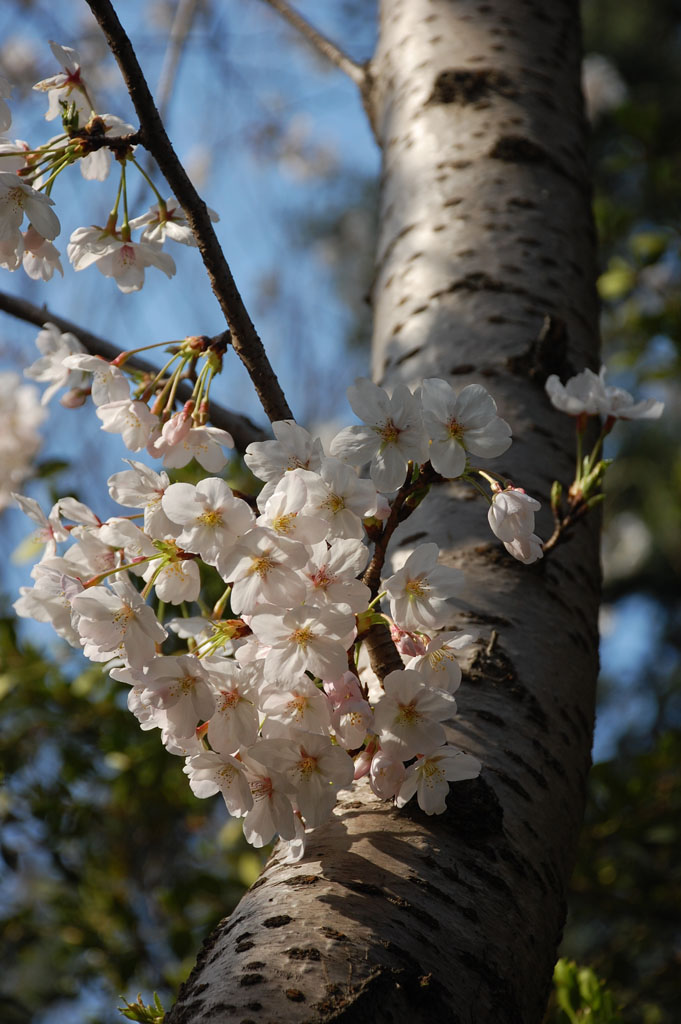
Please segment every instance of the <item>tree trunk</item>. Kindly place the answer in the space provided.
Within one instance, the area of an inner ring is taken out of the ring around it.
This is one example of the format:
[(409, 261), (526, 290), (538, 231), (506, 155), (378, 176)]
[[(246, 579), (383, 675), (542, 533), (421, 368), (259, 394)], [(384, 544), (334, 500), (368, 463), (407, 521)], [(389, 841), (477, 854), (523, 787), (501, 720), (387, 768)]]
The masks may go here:
[[(210, 935), (167, 1023), (314, 1021), (533, 1024), (542, 1018), (565, 913), (565, 895), (580, 825), (591, 742), (597, 658), (598, 524), (588, 519), (542, 561), (528, 567), (514, 561), (488, 532), (485, 501), (450, 483), (435, 487), (415, 515), (399, 528), (394, 547), (435, 539), (446, 562), (464, 569), (468, 584), (451, 627), (479, 629), (480, 641), (459, 693), (459, 715), (448, 737), (483, 762), (481, 779), (451, 785), (447, 814), (429, 818), (410, 805), (399, 812), (364, 789), (345, 795), (332, 822), (314, 832), (304, 862), (286, 866), (275, 854), (236, 910)], [(384, 156), (379, 256), (375, 286), (374, 377), (385, 386), (442, 376), (458, 387), (479, 380), (493, 393), (517, 440), (495, 467), (544, 503), (537, 532), (550, 534), (550, 481), (573, 479), (574, 424), (551, 408), (542, 388), (547, 374), (597, 366), (597, 312), (594, 285), (594, 248), (581, 95), (579, 21), (577, 0), (382, 0), (379, 46), (371, 65), (370, 117)]]

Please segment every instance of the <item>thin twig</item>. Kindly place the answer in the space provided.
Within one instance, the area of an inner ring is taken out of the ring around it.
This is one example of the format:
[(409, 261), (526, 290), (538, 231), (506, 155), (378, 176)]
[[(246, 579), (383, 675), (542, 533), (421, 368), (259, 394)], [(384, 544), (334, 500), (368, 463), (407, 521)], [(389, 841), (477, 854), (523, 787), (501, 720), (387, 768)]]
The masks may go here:
[(331, 41), (317, 30), (284, 0), (263, 0), (274, 9), (308, 41), (316, 51), (345, 73), (362, 91), (366, 88), (368, 80), (367, 69), (353, 60)]
[(260, 339), (247, 312), (213, 228), (205, 204), (198, 194), (176, 154), (164, 127), (131, 43), (120, 22), (110, 0), (87, 0), (88, 5), (99, 24), (117, 61), (139, 120), (142, 143), (152, 155), (184, 212), (193, 231), (214, 292), (231, 331), (232, 346), (246, 368), (267, 416), (272, 422), (293, 417)]
[[(73, 333), (90, 353), (111, 361), (121, 354), (121, 349), (84, 328), (50, 311), (44, 306), (40, 307), (21, 299), (0, 291), (0, 310), (14, 317), (41, 327), (47, 322), (53, 323), (62, 333)], [(237, 450), (243, 453), (250, 442), (266, 440), (267, 434), (247, 417), (230, 412), (211, 400), (210, 405), (210, 419), (214, 425), (226, 430), (232, 435)], [(158, 368), (136, 356), (132, 356), (126, 361), (126, 365), (145, 373), (157, 374)], [(183, 401), (189, 400), (192, 389), (192, 381), (182, 381), (178, 389), (177, 396)]]

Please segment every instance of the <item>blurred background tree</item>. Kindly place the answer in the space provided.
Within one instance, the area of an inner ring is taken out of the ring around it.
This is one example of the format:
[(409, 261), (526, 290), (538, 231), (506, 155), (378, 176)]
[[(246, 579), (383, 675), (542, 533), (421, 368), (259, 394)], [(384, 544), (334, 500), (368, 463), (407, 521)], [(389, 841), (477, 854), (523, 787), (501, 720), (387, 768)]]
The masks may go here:
[[(679, 230), (681, 199), (681, 6), (674, 0), (584, 0), (585, 92), (593, 129), (594, 204), (601, 243), (604, 354), (613, 378), (633, 391), (663, 396), (668, 408), (662, 421), (617, 428), (611, 438), (604, 552), (603, 674), (589, 809), (570, 904), (563, 953), (593, 967), (612, 991), (623, 1021), (633, 1024), (674, 1024), (681, 1001), (681, 920), (679, 756), (681, 752), (681, 476), (679, 382), (681, 324)], [(39, 626), (12, 623), (9, 607), (29, 568), (9, 561), (27, 530), (26, 521), (9, 510), (3, 517), (5, 616), (0, 625), (0, 761), (4, 782), (0, 803), (1, 1018), (8, 1024), (115, 1021), (117, 994), (158, 989), (167, 1001), (192, 964), (201, 939), (215, 923), (215, 908), (237, 898), (259, 871), (260, 861), (220, 806), (194, 800), (180, 768), (151, 734), (140, 732), (116, 686), (60, 647)], [(346, 385), (366, 366), (378, 161), (350, 84), (324, 66), (259, 0), (151, 0), (124, 12), (142, 64), (160, 88), (171, 133), (209, 205), (221, 213), (221, 239), (300, 421), (319, 428), (341, 409)], [(95, 274), (67, 275), (45, 289), (16, 273), (1, 286), (76, 321), (124, 346), (219, 330), (220, 320), (195, 253), (181, 253), (168, 302), (154, 301), (160, 282), (125, 298)], [(13, 84), (14, 121), (43, 139), (43, 98), (31, 94), (31, 84), (53, 71), (46, 38), (76, 46), (112, 111), (130, 117), (129, 106), (93, 21), (79, 0), (5, 2), (0, 13), (0, 69)], [(51, 409), (41, 472), (26, 488), (46, 505), (57, 494), (74, 493), (109, 514), (109, 496), (92, 494), (89, 469), (96, 461), (117, 472), (123, 451), (102, 452), (86, 422), (89, 412)], [(299, 1), (298, 8), (361, 60), (370, 55), (374, 36), (374, 0)], [(20, 371), (35, 359), (34, 328), (4, 319), (0, 325), (1, 367)], [(106, 185), (84, 195), (58, 194), (68, 227), (101, 220), (112, 203)], [(216, 397), (236, 410), (258, 416), (238, 367)], [(138, 188), (139, 213), (153, 201)], [(554, 1005), (550, 1021), (569, 1019)], [(54, 464), (68, 451), (68, 465)]]

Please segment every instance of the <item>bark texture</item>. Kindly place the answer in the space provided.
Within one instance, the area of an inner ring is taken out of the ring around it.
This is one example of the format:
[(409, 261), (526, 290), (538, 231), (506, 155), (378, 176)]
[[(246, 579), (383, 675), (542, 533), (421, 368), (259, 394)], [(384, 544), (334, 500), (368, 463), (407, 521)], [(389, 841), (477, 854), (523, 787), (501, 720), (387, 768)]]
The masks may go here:
[[(485, 502), (455, 485), (439, 485), (394, 537), (397, 548), (435, 539), (468, 581), (451, 626), (479, 629), (481, 639), (459, 691), (459, 713), (449, 737), (484, 763), (481, 779), (451, 786), (447, 815), (428, 818), (415, 807), (396, 812), (365, 789), (345, 795), (333, 821), (315, 832), (303, 863), (285, 866), (275, 854), (235, 912), (208, 938), (167, 1024), (294, 1022), (536, 1024), (542, 1017), (565, 912), (565, 893), (579, 830), (590, 754), (597, 659), (598, 552), (596, 522), (585, 521), (546, 560), (528, 568), (512, 560), (487, 530)], [(593, 240), (579, 76), (579, 17), (577, 0), (382, 0), (379, 44), (372, 65), (371, 117), (384, 157), (379, 255), (375, 288), (374, 376), (387, 387), (439, 375), (459, 387), (477, 380), (489, 388), (517, 438), (509, 452), (491, 464), (544, 503), (537, 532), (550, 535), (549, 488), (554, 476), (569, 484), (573, 473), (574, 424), (551, 408), (542, 388), (547, 375), (598, 366)]]

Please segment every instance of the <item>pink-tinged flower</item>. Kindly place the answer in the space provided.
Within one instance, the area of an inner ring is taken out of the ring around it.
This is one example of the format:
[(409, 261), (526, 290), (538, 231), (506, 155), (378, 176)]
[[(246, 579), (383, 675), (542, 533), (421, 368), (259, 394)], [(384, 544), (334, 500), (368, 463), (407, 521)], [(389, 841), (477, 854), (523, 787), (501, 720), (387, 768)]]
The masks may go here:
[(406, 668), (419, 672), (426, 685), (453, 693), (458, 689), (462, 675), (456, 656), (456, 652), (465, 651), (474, 643), (476, 638), (471, 634), (463, 632), (445, 632), (437, 635), (429, 642), (424, 653), (411, 658), (406, 664)]
[(80, 636), (72, 625), (72, 603), (74, 598), (83, 591), (82, 583), (43, 562), (35, 566), (32, 574), (36, 580), (34, 588), (20, 587), (20, 598), (12, 605), (18, 616), (32, 618), (40, 622), (50, 623), (58, 635), (64, 639), (73, 647), (78, 648), (81, 644)]
[(551, 375), (546, 382), (546, 390), (553, 405), (560, 410), (574, 416), (583, 414), (625, 419), (655, 419), (660, 417), (664, 408), (664, 402), (650, 399), (635, 403), (632, 395), (625, 390), (605, 383), (606, 369), (603, 365), (598, 375), (587, 369), (570, 378), (564, 386), (556, 375)]
[(324, 689), (333, 706), (332, 717), (333, 730), (338, 744), (345, 749), (351, 750), (361, 747), (369, 730), (373, 727), (373, 716), (370, 706), (362, 697), (357, 678), (354, 674), (348, 671), (336, 682), (325, 682)]
[(176, 737), (192, 737), (199, 722), (209, 720), (215, 710), (215, 697), (206, 672), (200, 660), (192, 654), (154, 658), (148, 665), (144, 676), (145, 698), (154, 706), (166, 711), (168, 724)]
[(478, 778), (482, 767), (478, 759), (452, 746), (445, 745), (436, 748), (426, 755), (419, 755), (415, 763), (409, 766), (406, 771), (406, 777), (397, 794), (396, 805), (402, 808), (416, 792), (419, 806), (427, 815), (444, 813), (450, 782)]
[(71, 603), (75, 616), (75, 626), (80, 636), (85, 655), (94, 661), (108, 661), (115, 657), (125, 657), (133, 668), (141, 668), (155, 656), (157, 644), (162, 643), (168, 634), (156, 617), (152, 608), (148, 607), (130, 581), (119, 577), (109, 588), (100, 586), (92, 587), (73, 597)]
[(162, 499), (163, 510), (171, 521), (182, 528), (176, 543), (185, 550), (199, 554), (204, 561), (220, 570), (228, 553), (253, 524), (254, 518), (252, 511), (242, 499), (236, 498), (224, 480), (214, 477), (202, 479), (196, 486), (186, 483), (171, 484), (166, 490)]
[(336, 679), (347, 669), (347, 650), (354, 636), (355, 628), (354, 616), (320, 608), (309, 608), (305, 606), (282, 614), (280, 608), (257, 609), (250, 622), (250, 626), (258, 640), (269, 648), (265, 658), (265, 677), (267, 681), (281, 684), (296, 683), (307, 670), (323, 679)]
[(51, 121), (62, 113), (62, 102), (73, 103), (83, 123), (88, 120), (91, 112), (91, 105), (81, 73), (80, 59), (78, 54), (74, 49), (60, 45), (50, 39), (49, 44), (55, 58), (63, 71), (33, 85), (34, 90), (48, 92), (49, 105), (44, 120)]
[(384, 390), (365, 378), (359, 378), (348, 390), (348, 398), (353, 411), (366, 425), (345, 427), (331, 442), (331, 454), (352, 465), (358, 466), (370, 461), (370, 475), (377, 489), (386, 492), (394, 491), (404, 483), (408, 462), (423, 463), (427, 458), (427, 440), (424, 433), (420, 403), (404, 384), (398, 385), (390, 398)]
[(351, 785), (354, 774), (354, 764), (348, 754), (338, 746), (334, 746), (328, 737), (310, 734), (288, 739), (272, 739), (259, 741), (253, 752), (259, 762), (283, 775), (292, 786), (294, 793), (294, 800), (308, 827), (316, 827), (328, 818), (336, 802), (338, 790)]
[(329, 545), (324, 541), (312, 547), (312, 554), (302, 573), (309, 583), (310, 591), (307, 598), (307, 603), (323, 607), (334, 606), (338, 611), (342, 605), (356, 613), (363, 611), (367, 606), (371, 598), (369, 588), (356, 578), (365, 568), (368, 558), (368, 550), (361, 540), (351, 538), (335, 540)]
[(77, 228), (72, 234), (67, 249), (68, 257), (77, 272), (93, 265), (105, 276), (114, 278), (119, 289), (125, 293), (139, 290), (144, 286), (146, 266), (155, 266), (170, 278), (174, 276), (176, 269), (173, 257), (162, 251), (161, 245), (154, 243), (125, 240), (119, 234), (97, 226)]
[(497, 409), (495, 401), (485, 388), (477, 384), (468, 385), (457, 396), (448, 383), (440, 379), (433, 378), (424, 380), (421, 392), (424, 426), (430, 442), (430, 460), (433, 468), (443, 476), (453, 478), (460, 476), (465, 470), (467, 453), (486, 458), (494, 458), (506, 451), (511, 443), (511, 431), (509, 425), (497, 415)]
[(241, 817), (253, 808), (253, 799), (243, 762), (232, 756), (205, 750), (188, 758), (184, 770), (189, 777), (189, 783), (193, 793), (199, 798), (207, 798), (219, 792), (223, 797), (229, 813), (235, 817)]
[(380, 750), (371, 758), (370, 777), (370, 785), (373, 792), (381, 799), (387, 800), (395, 797), (404, 781), (406, 773), (404, 764), (399, 755)]
[(509, 553), (526, 564), (530, 564), (543, 556), (540, 538), (534, 534), (534, 516), (541, 506), (538, 501), (525, 493), (523, 489), (510, 487), (494, 494), (488, 513), (488, 522), (493, 532), (503, 543)]
[(445, 742), (445, 732), (441, 722), (456, 715), (456, 702), (453, 696), (444, 691), (432, 689), (424, 684), (419, 673), (407, 670), (388, 673), (384, 681), (384, 694), (377, 703), (374, 710), (374, 726), (380, 740), (381, 748), (391, 755), (406, 760), (421, 752), (429, 750)]
[(40, 406), (36, 389), (31, 386), (23, 385), (20, 377), (13, 373), (0, 373), (0, 418), (3, 426), (0, 432), (0, 511), (11, 502), (11, 493), (19, 488), (23, 482), (33, 471), (33, 460), (42, 443), (42, 439), (39, 428), (45, 417), (45, 410)]
[(439, 547), (434, 543), (419, 545), (409, 556), (403, 567), (382, 584), (390, 600), (391, 615), (399, 627), (405, 630), (427, 630), (438, 629), (445, 625), (449, 615), (448, 601), (459, 589), (463, 576), (459, 570), (438, 565)]
[(147, 447), (149, 454), (157, 458), (163, 458), (164, 468), (182, 468), (195, 458), (204, 469), (211, 473), (218, 473), (223, 469), (227, 461), (223, 453), (222, 448), (232, 448), (234, 444), (231, 434), (220, 428), (205, 426), (197, 427), (192, 425), (192, 421), (181, 411), (164, 425), (161, 436), (151, 440)]
[(54, 239), (60, 232), (60, 223), (52, 208), (54, 204), (52, 199), (28, 185), (17, 174), (0, 169), (0, 243), (14, 240), (25, 215), (40, 235), (46, 239)]
[(5, 241), (0, 241), (0, 267), (6, 269), (11, 272), (15, 272), (21, 263), (23, 255), (23, 237), (20, 231), (10, 239)]
[(224, 579), (233, 583), (231, 602), (233, 610), (238, 614), (254, 612), (258, 603), (286, 607), (299, 604), (305, 599), (306, 586), (295, 571), (303, 566), (308, 556), (306, 548), (297, 542), (278, 537), (273, 532), (260, 527), (255, 527), (244, 536), (228, 555), (222, 565), (222, 574)]
[(64, 274), (60, 259), (60, 253), (54, 245), (37, 232), (31, 224), (24, 235), (23, 267), (29, 277), (35, 280), (50, 281), (56, 269), (63, 278)]
[[(182, 208), (174, 197), (169, 197), (166, 201), (163, 209), (156, 202), (147, 213), (130, 221), (130, 229), (144, 228), (140, 240), (162, 243), (167, 239), (189, 246), (196, 247), (197, 243), (192, 230), (188, 223), (184, 212)], [(219, 216), (215, 211), (207, 207), (208, 216), (213, 223), (219, 221)]]
[(130, 451), (138, 451), (146, 446), (153, 431), (157, 427), (158, 421), (144, 402), (127, 399), (106, 403), (98, 406), (96, 410), (97, 416), (102, 422), (102, 427), (104, 431), (121, 435), (124, 444)]
[(206, 657), (203, 662), (215, 700), (215, 711), (210, 718), (207, 734), (211, 747), (220, 753), (234, 753), (242, 746), (251, 746), (257, 739), (259, 720), (256, 704), (258, 696), (255, 672), (231, 660)]
[(241, 755), (253, 800), (253, 806), (244, 817), (243, 826), (244, 835), (248, 842), (256, 848), (260, 848), (270, 842), (277, 832), (282, 839), (291, 840), (296, 839), (296, 828), (291, 800), (294, 790), (290, 782), (282, 775), (260, 763), (258, 756), (259, 743), (243, 751)]
[(19, 507), (38, 527), (32, 538), (34, 541), (45, 545), (44, 557), (51, 557), (55, 555), (57, 550), (57, 544), (66, 541), (69, 535), (62, 525), (59, 515), (59, 502), (53, 506), (47, 518), (36, 500), (14, 492), (12, 496)]
[(41, 383), (49, 383), (49, 387), (42, 393), (41, 404), (47, 404), (56, 391), (65, 386), (82, 387), (86, 384), (82, 371), (74, 371), (64, 364), (64, 360), (71, 355), (85, 352), (84, 347), (72, 333), (62, 333), (53, 323), (46, 323), (38, 335), (35, 343), (42, 356), (24, 371), (25, 376)]

